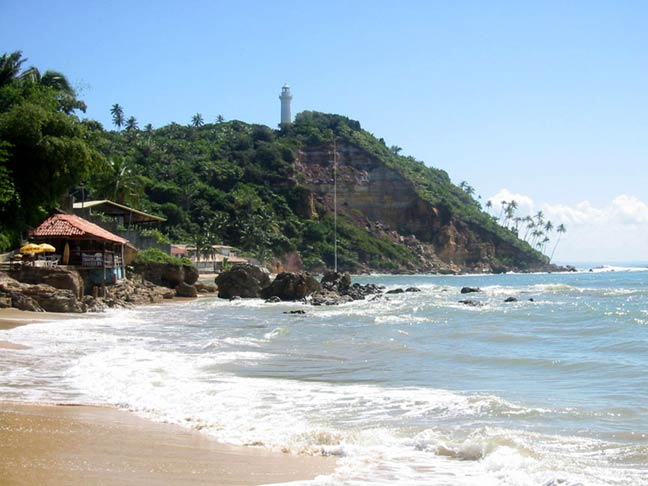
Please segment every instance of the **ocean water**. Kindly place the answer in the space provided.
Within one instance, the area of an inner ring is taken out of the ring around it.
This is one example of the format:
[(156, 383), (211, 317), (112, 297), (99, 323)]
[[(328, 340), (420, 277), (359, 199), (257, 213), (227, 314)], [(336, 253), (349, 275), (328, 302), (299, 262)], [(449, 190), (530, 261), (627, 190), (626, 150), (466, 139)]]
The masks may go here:
[[(3, 350), (0, 354), (0, 399), (14, 400), (112, 404), (156, 420), (180, 424), (227, 442), (290, 452), (338, 456), (338, 466), (333, 474), (295, 485), (506, 485), (523, 486), (648, 485), (648, 268), (605, 268), (580, 273), (470, 276), (362, 276), (354, 281), (379, 283), (389, 288), (416, 286), (422, 290), (333, 307), (312, 307), (296, 303), (266, 304), (259, 300), (226, 301), (206, 298), (189, 304), (168, 304), (0, 331), (0, 339), (27, 344), (28, 350)], [(460, 295), (461, 286), (481, 286), (481, 293)], [(457, 302), (468, 297), (482, 305), (469, 307)], [(307, 310), (305, 315), (284, 314), (297, 309)], [(506, 297), (516, 297), (519, 301), (505, 304)]]

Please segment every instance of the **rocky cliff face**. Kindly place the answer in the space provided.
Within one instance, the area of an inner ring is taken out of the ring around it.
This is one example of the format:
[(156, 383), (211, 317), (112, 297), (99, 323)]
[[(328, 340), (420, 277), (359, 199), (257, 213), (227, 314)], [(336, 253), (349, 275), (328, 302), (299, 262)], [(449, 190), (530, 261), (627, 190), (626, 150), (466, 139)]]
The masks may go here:
[[(399, 172), (360, 148), (348, 143), (337, 143), (337, 206), (339, 212), (378, 236), (406, 246), (417, 255), (418, 261), (402, 271), (425, 271), (448, 272), (473, 271), (488, 272), (518, 269), (537, 269), (546, 265), (540, 258), (527, 255), (509, 241), (504, 240), (478, 224), (462, 221), (445, 205), (433, 205), (422, 196), (414, 183)], [(323, 211), (332, 211), (334, 187), (332, 145), (302, 148), (298, 154), (295, 167), (297, 173)]]

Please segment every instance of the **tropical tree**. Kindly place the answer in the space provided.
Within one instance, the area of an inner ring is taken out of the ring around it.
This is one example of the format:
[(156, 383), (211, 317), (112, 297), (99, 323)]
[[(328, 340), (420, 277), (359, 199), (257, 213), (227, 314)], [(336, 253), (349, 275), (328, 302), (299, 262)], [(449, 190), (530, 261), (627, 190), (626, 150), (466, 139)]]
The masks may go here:
[(4, 86), (17, 79), (21, 69), (22, 64), (28, 60), (22, 57), (22, 51), (16, 51), (9, 54), (6, 53), (0, 56), (0, 87)]
[(221, 115), (219, 114), (216, 118), (216, 122), (219, 123), (219, 124), (224, 122), (225, 120), (225, 118)]
[(196, 113), (192, 118), (191, 126), (196, 127), (200, 127), (204, 125), (204, 120), (201, 114), (200, 113)]
[(113, 123), (119, 130), (123, 126), (125, 121), (124, 118), (124, 112), (122, 107), (116, 102), (111, 108), (110, 112), (111, 112)]
[[(60, 91), (40, 84), (15, 78), (0, 88), (0, 99), (7, 100), (0, 115), (0, 141), (4, 142), (7, 149), (4, 163), (20, 202), (19, 210), (11, 215), (12, 227), (20, 227), (24, 224), (34, 224), (49, 211), (60, 203), (60, 199), (75, 185), (87, 176), (101, 157), (88, 142), (91, 136), (89, 127), (68, 111), (60, 102)], [(13, 86), (20, 82), (19, 91)], [(7, 65), (7, 56), (2, 60)]]
[(392, 145), (390, 148), (390, 150), (393, 154), (398, 155), (399, 155), (402, 150), (402, 148), (396, 145)]
[(559, 224), (556, 230), (558, 237), (551, 254), (550, 257), (550, 261), (552, 260), (556, 249), (561, 238), (562, 234), (566, 233), (566, 229), (564, 225), (565, 224)]
[(491, 200), (488, 200), (485, 205), (486, 208), (488, 213), (490, 214), (491, 208), (492, 210), (493, 205)]
[(126, 121), (125, 130), (128, 132), (132, 132), (138, 130), (138, 123), (135, 117), (131, 115)]

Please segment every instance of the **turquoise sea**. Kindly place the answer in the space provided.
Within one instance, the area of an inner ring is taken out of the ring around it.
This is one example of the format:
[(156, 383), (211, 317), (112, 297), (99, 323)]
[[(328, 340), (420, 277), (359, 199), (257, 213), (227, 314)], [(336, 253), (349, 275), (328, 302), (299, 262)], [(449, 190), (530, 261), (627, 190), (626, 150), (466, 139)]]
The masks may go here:
[[(194, 428), (225, 442), (310, 454), (326, 454), (340, 457), (334, 474), (296, 485), (490, 485), (539, 486), (648, 485), (648, 268), (603, 267), (570, 274), (518, 274), (475, 276), (361, 276), (353, 281), (382, 284), (389, 288), (418, 287), (422, 292), (397, 294), (335, 307), (314, 307), (296, 303), (267, 304), (259, 300), (224, 301), (217, 299), (116, 311), (80, 319), (41, 324), (0, 331), (0, 338), (30, 346), (28, 350), (4, 350), (0, 355), (0, 399), (14, 400), (112, 404), (145, 416)], [(460, 295), (462, 286), (481, 287), (481, 293)], [(479, 306), (461, 305), (462, 298), (476, 300)], [(302, 308), (306, 314), (285, 314)], [(518, 298), (517, 302), (503, 302), (508, 297)]]

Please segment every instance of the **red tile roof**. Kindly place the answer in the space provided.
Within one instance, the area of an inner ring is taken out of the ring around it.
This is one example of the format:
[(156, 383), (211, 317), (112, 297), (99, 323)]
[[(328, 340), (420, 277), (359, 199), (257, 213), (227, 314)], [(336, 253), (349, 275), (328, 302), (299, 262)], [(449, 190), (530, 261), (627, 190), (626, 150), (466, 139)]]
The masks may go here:
[(98, 239), (120, 244), (127, 244), (128, 240), (109, 232), (97, 225), (75, 215), (67, 214), (54, 214), (38, 226), (32, 233), (32, 237), (37, 238), (49, 237), (54, 238), (89, 239)]

